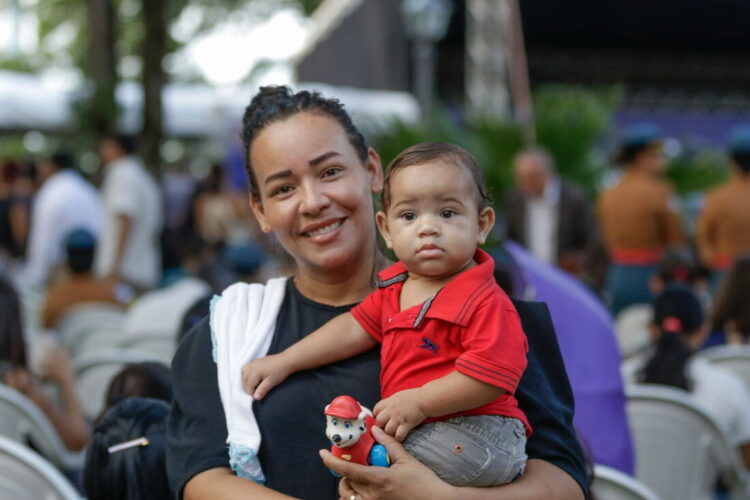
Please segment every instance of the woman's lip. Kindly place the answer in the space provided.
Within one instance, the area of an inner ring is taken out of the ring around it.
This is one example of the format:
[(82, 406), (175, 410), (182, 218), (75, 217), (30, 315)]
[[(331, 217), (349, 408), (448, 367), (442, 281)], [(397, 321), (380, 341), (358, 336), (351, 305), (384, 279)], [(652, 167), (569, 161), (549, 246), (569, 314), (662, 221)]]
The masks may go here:
[[(338, 224), (339, 227), (343, 222), (345, 218), (333, 218), (317, 223), (309, 224), (303, 228), (300, 232), (301, 235), (307, 237), (313, 237), (309, 234), (311, 233), (327, 227), (334, 224)], [(334, 228), (330, 231), (332, 232), (337, 228)]]
[(335, 227), (321, 234), (313, 235), (305, 233), (302, 235), (305, 239), (307, 241), (318, 244), (327, 243), (337, 238), (346, 219), (339, 219), (319, 227), (319, 230), (335, 224)]

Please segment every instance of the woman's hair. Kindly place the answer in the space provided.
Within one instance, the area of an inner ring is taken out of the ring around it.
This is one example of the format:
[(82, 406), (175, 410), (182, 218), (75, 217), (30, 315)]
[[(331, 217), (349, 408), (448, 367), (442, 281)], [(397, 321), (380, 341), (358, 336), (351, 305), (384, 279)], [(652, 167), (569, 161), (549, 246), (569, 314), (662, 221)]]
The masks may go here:
[(252, 196), (256, 199), (260, 199), (260, 193), (250, 157), (250, 152), (253, 141), (264, 128), (273, 123), (287, 119), (300, 112), (309, 112), (327, 116), (333, 119), (341, 125), (360, 160), (364, 163), (368, 155), (368, 146), (364, 137), (356, 128), (341, 102), (334, 98), (324, 98), (320, 93), (303, 90), (295, 93), (287, 86), (265, 86), (253, 98), (245, 111), (242, 122), (243, 127), (241, 137), (243, 143), (245, 159), (249, 180), (249, 189)]
[(730, 156), (733, 161), (741, 171), (745, 174), (750, 174), (750, 152), (743, 151), (741, 152), (733, 152)]
[(442, 142), (423, 142), (410, 147), (400, 153), (388, 166), (386, 173), (382, 194), (382, 210), (387, 211), (391, 202), (391, 180), (395, 172), (410, 166), (421, 165), (435, 161), (454, 166), (466, 171), (470, 174), (474, 184), (477, 204), (480, 210), (490, 205), (491, 201), (487, 193), (482, 172), (474, 157), (466, 150), (456, 145)]
[(9, 362), (12, 366), (23, 367), (27, 367), (27, 362), (20, 303), (18, 295), (10, 283), (5, 279), (0, 277), (0, 361)]
[(131, 398), (120, 403), (107, 411), (96, 426), (86, 453), (83, 481), (83, 486), (86, 497), (90, 500), (165, 499), (170, 497), (165, 460), (166, 417), (169, 411), (169, 405), (163, 401), (146, 398)]
[(666, 251), (659, 262), (657, 269), (657, 274), (663, 285), (680, 284), (691, 286), (702, 277), (697, 260), (690, 249), (677, 247)]
[(704, 317), (702, 308), (698, 298), (688, 286), (672, 285), (659, 295), (654, 302), (654, 310), (653, 323), (658, 330), (660, 334), (655, 346), (655, 351), (639, 375), (639, 382), (673, 386), (687, 390), (691, 389), (692, 385), (686, 373), (686, 366), (692, 351), (686, 342), (686, 338), (697, 332), (702, 326)]
[(126, 399), (137, 397), (157, 399), (170, 403), (172, 398), (172, 382), (170, 368), (158, 362), (142, 362), (127, 365), (111, 380), (105, 398), (105, 404), (103, 413)]
[(750, 308), (747, 301), (750, 296), (750, 255), (745, 255), (738, 258), (726, 276), (724, 282), (718, 292), (713, 310), (712, 319), (715, 326), (721, 327), (730, 321), (734, 322), (735, 326), (746, 342), (750, 336)]

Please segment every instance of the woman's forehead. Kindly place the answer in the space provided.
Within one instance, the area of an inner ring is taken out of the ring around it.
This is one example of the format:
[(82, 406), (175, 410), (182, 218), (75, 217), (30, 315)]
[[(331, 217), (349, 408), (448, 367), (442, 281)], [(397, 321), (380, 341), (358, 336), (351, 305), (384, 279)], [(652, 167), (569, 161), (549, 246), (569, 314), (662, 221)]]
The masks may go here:
[(331, 152), (343, 156), (347, 156), (355, 153), (344, 130), (334, 118), (317, 113), (301, 112), (286, 119), (270, 124), (259, 133), (253, 142), (250, 151), (252, 164), (256, 169), (283, 166), (288, 167), (294, 164), (306, 164)]

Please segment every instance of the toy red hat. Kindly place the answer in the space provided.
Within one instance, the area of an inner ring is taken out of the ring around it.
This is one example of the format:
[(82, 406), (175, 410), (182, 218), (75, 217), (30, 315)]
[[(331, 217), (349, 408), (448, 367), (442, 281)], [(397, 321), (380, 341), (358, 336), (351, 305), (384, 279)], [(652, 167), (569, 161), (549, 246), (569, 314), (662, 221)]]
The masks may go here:
[(335, 398), (330, 404), (326, 406), (324, 413), (326, 415), (347, 419), (357, 419), (362, 417), (363, 410), (359, 403), (351, 396), (343, 395)]

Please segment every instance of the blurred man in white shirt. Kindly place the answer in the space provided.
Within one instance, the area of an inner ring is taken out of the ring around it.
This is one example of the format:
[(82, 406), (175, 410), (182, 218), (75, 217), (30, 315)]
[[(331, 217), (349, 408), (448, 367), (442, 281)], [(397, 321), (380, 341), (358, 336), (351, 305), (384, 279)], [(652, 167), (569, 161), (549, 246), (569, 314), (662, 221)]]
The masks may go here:
[(77, 172), (73, 158), (70, 154), (59, 152), (39, 162), (39, 177), (41, 185), (34, 199), (32, 209), (31, 228), (25, 264), (18, 278), (20, 284), (34, 288), (41, 288), (49, 281), (53, 268), (63, 262), (65, 254), (64, 241), (68, 234), (77, 229), (87, 229), (96, 236), (102, 229), (103, 209), (100, 197), (96, 189)]
[(163, 222), (163, 210), (161, 193), (155, 180), (147, 171), (140, 159), (134, 155), (135, 147), (133, 139), (123, 136), (113, 136), (102, 139), (98, 150), (105, 168), (102, 190), (105, 212), (103, 231), (97, 251), (95, 270), (98, 275), (117, 278), (131, 285), (137, 290), (144, 291), (155, 287), (159, 282), (161, 270), (159, 238)]

